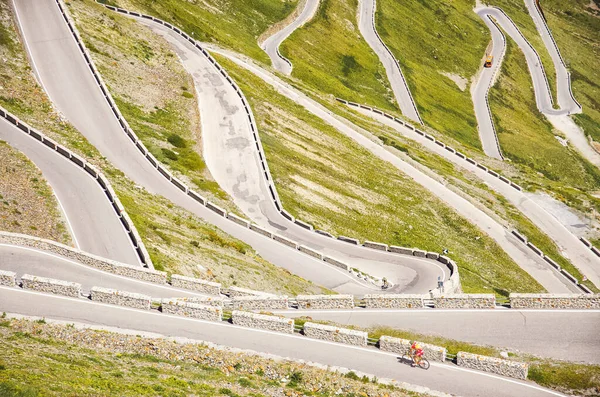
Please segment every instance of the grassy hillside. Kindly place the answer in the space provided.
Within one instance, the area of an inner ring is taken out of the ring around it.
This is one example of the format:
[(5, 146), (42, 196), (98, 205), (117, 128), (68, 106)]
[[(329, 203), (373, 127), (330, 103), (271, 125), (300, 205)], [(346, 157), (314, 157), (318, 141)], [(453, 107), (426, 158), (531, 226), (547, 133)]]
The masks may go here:
[(68, 244), (73, 244), (55, 196), (40, 170), (21, 152), (13, 148), (5, 142), (0, 141), (0, 158), (2, 162), (0, 176), (0, 230), (31, 235)]
[(583, 0), (562, 1), (558, 0), (543, 0), (541, 4), (549, 26), (572, 75), (573, 90), (575, 97), (583, 106), (583, 114), (575, 115), (575, 120), (593, 140), (600, 143), (600, 69), (597, 64), (600, 54), (600, 2)]
[(405, 246), (413, 246), (436, 252), (448, 247), (459, 264), (463, 289), (468, 292), (540, 291), (541, 287), (508, 257), (496, 243), (461, 217), (422, 187), (387, 163), (381, 160), (301, 107), (276, 92), (252, 74), (219, 57), (220, 61), (238, 83), (247, 96), (255, 114), (267, 158), (280, 196), (286, 209), (303, 220), (313, 223), (315, 227), (341, 235)]
[(102, 75), (122, 113), (138, 136), (153, 155), (181, 179), (212, 201), (232, 212), (239, 212), (231, 199), (215, 182), (205, 164), (202, 155), (200, 116), (192, 78), (184, 69), (178, 56), (164, 39), (136, 21), (109, 10), (91, 0), (76, 0), (69, 3), (69, 9), (98, 69)]
[(227, 47), (270, 65), (270, 61), (267, 55), (257, 44), (258, 37), (270, 26), (283, 19), (293, 11), (297, 4), (297, 0), (235, 0), (223, 1), (213, 0), (193, 1), (171, 0), (156, 1), (152, 0), (105, 0), (106, 3), (120, 6), (126, 8), (145, 12), (177, 25), (197, 39), (209, 42), (217, 42)]
[[(203, 397), (224, 396), (234, 397), (327, 396), (417, 397), (426, 395), (379, 384), (367, 377), (359, 378), (354, 372), (344, 375), (285, 360), (277, 360), (196, 344), (182, 344), (162, 339), (119, 334), (113, 332), (77, 329), (71, 325), (49, 325), (44, 321), (0, 320), (0, 395), (15, 397), (56, 396), (72, 395), (83, 396), (191, 396)], [(341, 388), (344, 393), (335, 393)]]
[[(392, 0), (377, 0), (376, 26), (380, 35), (399, 61), (421, 115), (426, 124), (446, 135), (474, 148), (481, 149), (474, 111), (469, 90), (471, 79), (478, 71), (489, 40), (489, 32), (477, 14), (472, 11), (473, 5), (471, 0), (448, 1), (444, 0), (432, 0), (424, 2), (400, 2)], [(451, 77), (460, 81), (460, 87)]]
[(356, 15), (358, 4), (357, 0), (321, 0), (318, 11), (313, 19), (302, 28), (295, 31), (281, 46), (281, 51), (293, 64), (292, 76), (300, 80), (308, 88), (354, 101), (371, 104), (386, 109), (396, 109), (395, 100), (387, 79), (383, 65), (362, 37), (358, 28)]
[(5, 62), (0, 62), (0, 105), (17, 115), (21, 119), (44, 132), (48, 136), (79, 154), (103, 171), (109, 179), (138, 230), (157, 269), (193, 276), (210, 278), (224, 284), (289, 294), (308, 293), (320, 293), (323, 289), (265, 261), (248, 245), (226, 234), (187, 211), (182, 209), (160, 196), (153, 195), (138, 187), (120, 171), (115, 169), (82, 135), (56, 113), (44, 91), (38, 86), (29, 66), (27, 57), (18, 37), (8, 0), (0, 0), (0, 18), (3, 28), (4, 45), (0, 45), (0, 52), (12, 51)]

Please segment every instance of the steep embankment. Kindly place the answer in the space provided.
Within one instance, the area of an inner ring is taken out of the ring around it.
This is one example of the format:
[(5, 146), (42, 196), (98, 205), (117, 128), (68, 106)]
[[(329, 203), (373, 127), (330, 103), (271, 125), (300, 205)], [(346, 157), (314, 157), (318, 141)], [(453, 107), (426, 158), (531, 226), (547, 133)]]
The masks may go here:
[(71, 238), (58, 203), (50, 187), (41, 172), (26, 156), (3, 141), (0, 141), (0, 157), (2, 161), (0, 176), (0, 205), (2, 209), (0, 213), (0, 230), (26, 234), (49, 239), (64, 243), (71, 244)]

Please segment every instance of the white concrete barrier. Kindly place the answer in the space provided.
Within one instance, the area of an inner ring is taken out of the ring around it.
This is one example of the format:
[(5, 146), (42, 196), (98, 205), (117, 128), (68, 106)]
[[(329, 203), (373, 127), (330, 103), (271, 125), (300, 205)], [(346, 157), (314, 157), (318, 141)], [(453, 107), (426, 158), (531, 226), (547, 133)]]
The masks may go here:
[(527, 379), (528, 369), (528, 364), (526, 363), (511, 361), (503, 359), (490, 357), (463, 352), (458, 352), (457, 357), (457, 366), (493, 373), (504, 376), (520, 379)]
[(298, 248), (299, 251), (304, 253), (308, 255), (318, 259), (318, 260), (322, 260), (323, 259), (323, 255), (319, 252), (315, 250), (303, 245), (299, 245)]
[(350, 270), (350, 266), (347, 264), (341, 261), (331, 257), (327, 256), (326, 255), (323, 259), (325, 262), (340, 268), (346, 271), (348, 271)]
[(293, 334), (294, 332), (294, 320), (277, 316), (267, 315), (235, 310), (232, 313), (232, 323), (235, 325), (272, 331)]
[(348, 329), (307, 322), (304, 324), (303, 331), (304, 335), (311, 338), (359, 346), (367, 346), (367, 342), (368, 336), (367, 332)]
[(43, 277), (39, 277), (27, 274), (24, 274), (21, 278), (23, 288), (36, 291), (72, 297), (78, 298), (81, 294), (81, 284), (77, 283)]

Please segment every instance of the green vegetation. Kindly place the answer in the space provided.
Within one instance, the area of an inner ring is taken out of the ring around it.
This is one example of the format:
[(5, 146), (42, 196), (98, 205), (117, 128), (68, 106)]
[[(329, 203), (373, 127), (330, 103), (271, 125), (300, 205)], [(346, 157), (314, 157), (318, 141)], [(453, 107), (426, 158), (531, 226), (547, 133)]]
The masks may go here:
[[(69, 326), (42, 324), (24, 320), (9, 320), (0, 330), (0, 396), (23, 397), (76, 395), (97, 396), (194, 396), (203, 397), (224, 396), (235, 397), (300, 396), (307, 395), (319, 397), (339, 396), (416, 397), (425, 395), (406, 391), (392, 386), (381, 385), (367, 377), (347, 376), (287, 360), (272, 360), (258, 356), (211, 348), (198, 344), (179, 344), (161, 339), (151, 339), (93, 330), (79, 330)], [(344, 393), (335, 393), (341, 387)]]
[(280, 196), (286, 209), (299, 218), (310, 222), (317, 228), (330, 231), (338, 235), (355, 236), (365, 240), (380, 241), (394, 245), (413, 246), (436, 252), (448, 248), (459, 264), (463, 290), (470, 292), (494, 292), (505, 295), (510, 291), (539, 291), (543, 288), (512, 261), (496, 243), (406, 176), (298, 105), (279, 94), (261, 80), (222, 57), (217, 58), (238, 83), (250, 102), (256, 118), (267, 158)]
[(297, 30), (281, 44), (280, 52), (293, 62), (292, 76), (298, 80), (309, 89), (363, 103), (368, 103), (381, 108), (391, 110), (396, 109), (395, 100), (387, 79), (384, 67), (375, 54), (361, 36), (357, 25), (356, 12), (358, 5), (357, 0), (321, 0), (318, 11), (314, 18), (301, 29)]
[(0, 230), (31, 235), (38, 237), (45, 238), (72, 245), (71, 237), (63, 221), (63, 216), (55, 196), (40, 170), (21, 152), (4, 141), (0, 141), (0, 158), (2, 162), (0, 176)]
[[(523, 353), (511, 352), (509, 348), (507, 352), (510, 360), (525, 362), (529, 363), (528, 379), (548, 388), (554, 389), (564, 393), (575, 395), (600, 396), (600, 365), (585, 364), (541, 358)], [(425, 334), (412, 331), (380, 326), (369, 328), (363, 328), (346, 324), (339, 324), (329, 321), (313, 320), (308, 317), (294, 318), (295, 325), (300, 325), (308, 321), (359, 330), (367, 331), (369, 338), (378, 339), (383, 335), (410, 340), (414, 340), (446, 348), (448, 354), (456, 355), (459, 351), (492, 357), (503, 358), (500, 353), (507, 350), (489, 346), (484, 346), (434, 335)]]
[[(557, 102), (556, 95), (557, 91), (556, 84), (556, 71), (549, 53), (537, 29), (524, 1), (498, 0), (490, 0), (487, 4), (501, 8), (513, 21), (530, 44), (535, 48), (539, 55), (547, 77), (550, 91), (554, 101), (555, 107), (557, 107)], [(546, 0), (543, 0), (542, 5), (546, 5)], [(530, 76), (528, 81), (531, 82)]]
[(194, 91), (187, 88), (195, 85), (170, 45), (162, 38), (136, 22), (91, 1), (78, 0), (70, 2), (70, 11), (74, 16), (79, 30), (88, 47), (122, 114), (150, 152), (162, 163), (168, 166), (177, 177), (198, 189), (209, 199), (230, 211), (240, 214), (232, 201), (215, 183), (201, 156), (200, 116)]
[(529, 85), (529, 76), (524, 56), (513, 44), (509, 42), (500, 77), (496, 86), (490, 92), (490, 103), (501, 146), (506, 157), (510, 159), (529, 183), (528, 188), (532, 190), (540, 188), (554, 192), (555, 196), (569, 205), (586, 213), (591, 213), (591, 207), (600, 208), (598, 200), (589, 194), (597, 191), (600, 186), (600, 171), (570, 147), (563, 147), (555, 137), (555, 132), (552, 127), (539, 112), (536, 107), (534, 94)]
[[(381, 37), (398, 59), (422, 118), (427, 125), (448, 136), (476, 149), (481, 148), (473, 106), (469, 89), (471, 79), (481, 67), (483, 57), (490, 39), (488, 30), (477, 14), (473, 12), (473, 0), (462, 0), (449, 2), (445, 0), (431, 0), (423, 2), (401, 2), (390, 0), (377, 1), (376, 28)], [(464, 86), (460, 87), (450, 77), (460, 81)]]
[[(5, 107), (27, 123), (38, 129), (55, 141), (69, 148), (99, 168), (107, 176), (139, 232), (153, 261), (159, 269), (190, 276), (204, 277), (224, 284), (293, 295), (303, 293), (319, 293), (328, 291), (275, 266), (261, 258), (246, 244), (223, 233), (189, 212), (177, 206), (160, 196), (150, 194), (135, 184), (120, 171), (115, 169), (73, 126), (66, 122), (54, 111), (50, 101), (33, 77), (23, 47), (15, 46), (5, 62), (0, 62), (0, 83), (6, 96), (0, 96), (0, 105)], [(0, 21), (5, 22), (14, 42), (18, 42), (17, 34), (7, 0), (0, 0)], [(180, 139), (172, 137), (173, 130), (165, 138), (165, 143), (178, 150), (182, 143)], [(6, 54), (7, 49), (0, 45), (0, 54)], [(170, 136), (173, 143), (166, 142)], [(186, 145), (190, 144), (189, 140), (184, 140)]]
[(178, 26), (198, 40), (209, 42), (217, 42), (224, 46), (249, 56), (266, 64), (271, 64), (267, 54), (258, 46), (257, 40), (258, 36), (278, 21), (282, 20), (295, 9), (298, 0), (232, 0), (225, 2), (214, 0), (197, 1), (165, 0), (161, 1), (147, 0), (115, 0), (116, 5), (133, 10), (137, 10), (160, 18)]
[(594, 141), (600, 142), (600, 69), (596, 63), (600, 57), (600, 49), (598, 45), (600, 41), (600, 16), (598, 1), (578, 0), (567, 1), (553, 0), (543, 0), (542, 8), (554, 37), (565, 61), (571, 73), (574, 97), (583, 105), (583, 113), (574, 116), (575, 120)]

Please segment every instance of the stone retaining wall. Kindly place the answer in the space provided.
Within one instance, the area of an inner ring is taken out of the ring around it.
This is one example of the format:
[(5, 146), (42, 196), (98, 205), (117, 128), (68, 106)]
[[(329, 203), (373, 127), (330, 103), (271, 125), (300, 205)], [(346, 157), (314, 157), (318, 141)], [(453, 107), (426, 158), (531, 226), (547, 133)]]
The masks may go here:
[(457, 365), (463, 367), (481, 371), (489, 372), (504, 376), (520, 379), (527, 379), (528, 369), (528, 364), (524, 363), (489, 357), (463, 352), (458, 352), (457, 357)]
[(523, 309), (600, 309), (600, 294), (533, 294), (511, 293), (509, 296), (511, 308)]
[(180, 275), (175, 274), (171, 276), (171, 284), (173, 287), (191, 290), (209, 294), (214, 295), (219, 295), (220, 293), (221, 284), (200, 279), (188, 277)]
[(93, 287), (91, 290), (91, 299), (94, 301), (111, 304), (130, 307), (139, 309), (150, 310), (151, 306), (151, 297), (146, 295), (115, 290), (113, 289), (97, 287)]
[(232, 307), (237, 310), (285, 310), (289, 308), (288, 300), (288, 296), (240, 296), (232, 299)]
[(224, 299), (220, 297), (185, 297), (181, 298), (172, 298), (169, 300), (176, 300), (182, 302), (194, 303), (203, 305), (207, 306), (222, 307), (224, 306)]
[(342, 269), (348, 271), (350, 270), (350, 266), (347, 264), (339, 260), (335, 259), (331, 257), (325, 256), (323, 259), (325, 262)]
[(354, 308), (354, 297), (351, 295), (300, 295), (296, 297), (299, 309), (349, 309)]
[(433, 298), (435, 308), (450, 308), (454, 309), (459, 308), (480, 309), (484, 309), (488, 308), (491, 309), (495, 308), (495, 294), (443, 294), (445, 295), (435, 296)]
[(59, 243), (30, 236), (4, 232), (0, 232), (0, 243), (34, 248), (54, 253), (61, 256), (106, 272), (145, 281), (161, 284), (165, 284), (167, 277), (166, 272), (157, 271), (125, 264), (96, 256)]
[(260, 329), (292, 334), (294, 333), (294, 320), (286, 318), (275, 316), (259, 314), (235, 310), (232, 313), (232, 323), (236, 325), (247, 327)]
[(359, 346), (367, 346), (367, 339), (368, 337), (367, 332), (341, 328), (325, 325), (307, 322), (304, 325), (303, 331), (305, 336), (312, 338)]
[(21, 277), (21, 279), (24, 289), (34, 290), (36, 291), (61, 295), (78, 298), (81, 294), (81, 284), (77, 283), (36, 276), (26, 274)]
[[(401, 356), (410, 352), (410, 348), (412, 344), (410, 340), (396, 338), (383, 335), (379, 341), (379, 346), (380, 350), (390, 352), (396, 353)], [(444, 362), (446, 357), (447, 352), (446, 348), (425, 343), (419, 342), (423, 348), (424, 353), (423, 356), (430, 361)]]
[(0, 270), (0, 285), (14, 287), (16, 284), (16, 273), (10, 271), (6, 271)]
[(402, 294), (369, 294), (364, 296), (365, 306), (367, 308), (387, 308), (391, 309), (398, 308), (424, 308), (423, 300), (425, 296), (424, 295)]
[(161, 309), (163, 313), (195, 318), (212, 321), (221, 321), (222, 317), (222, 308), (213, 306), (170, 299), (163, 299), (161, 302)]
[(235, 298), (245, 296), (270, 296), (272, 297), (276, 295), (269, 293), (267, 293), (262, 291), (258, 291), (239, 287), (234, 286), (227, 288), (227, 295), (231, 298)]

